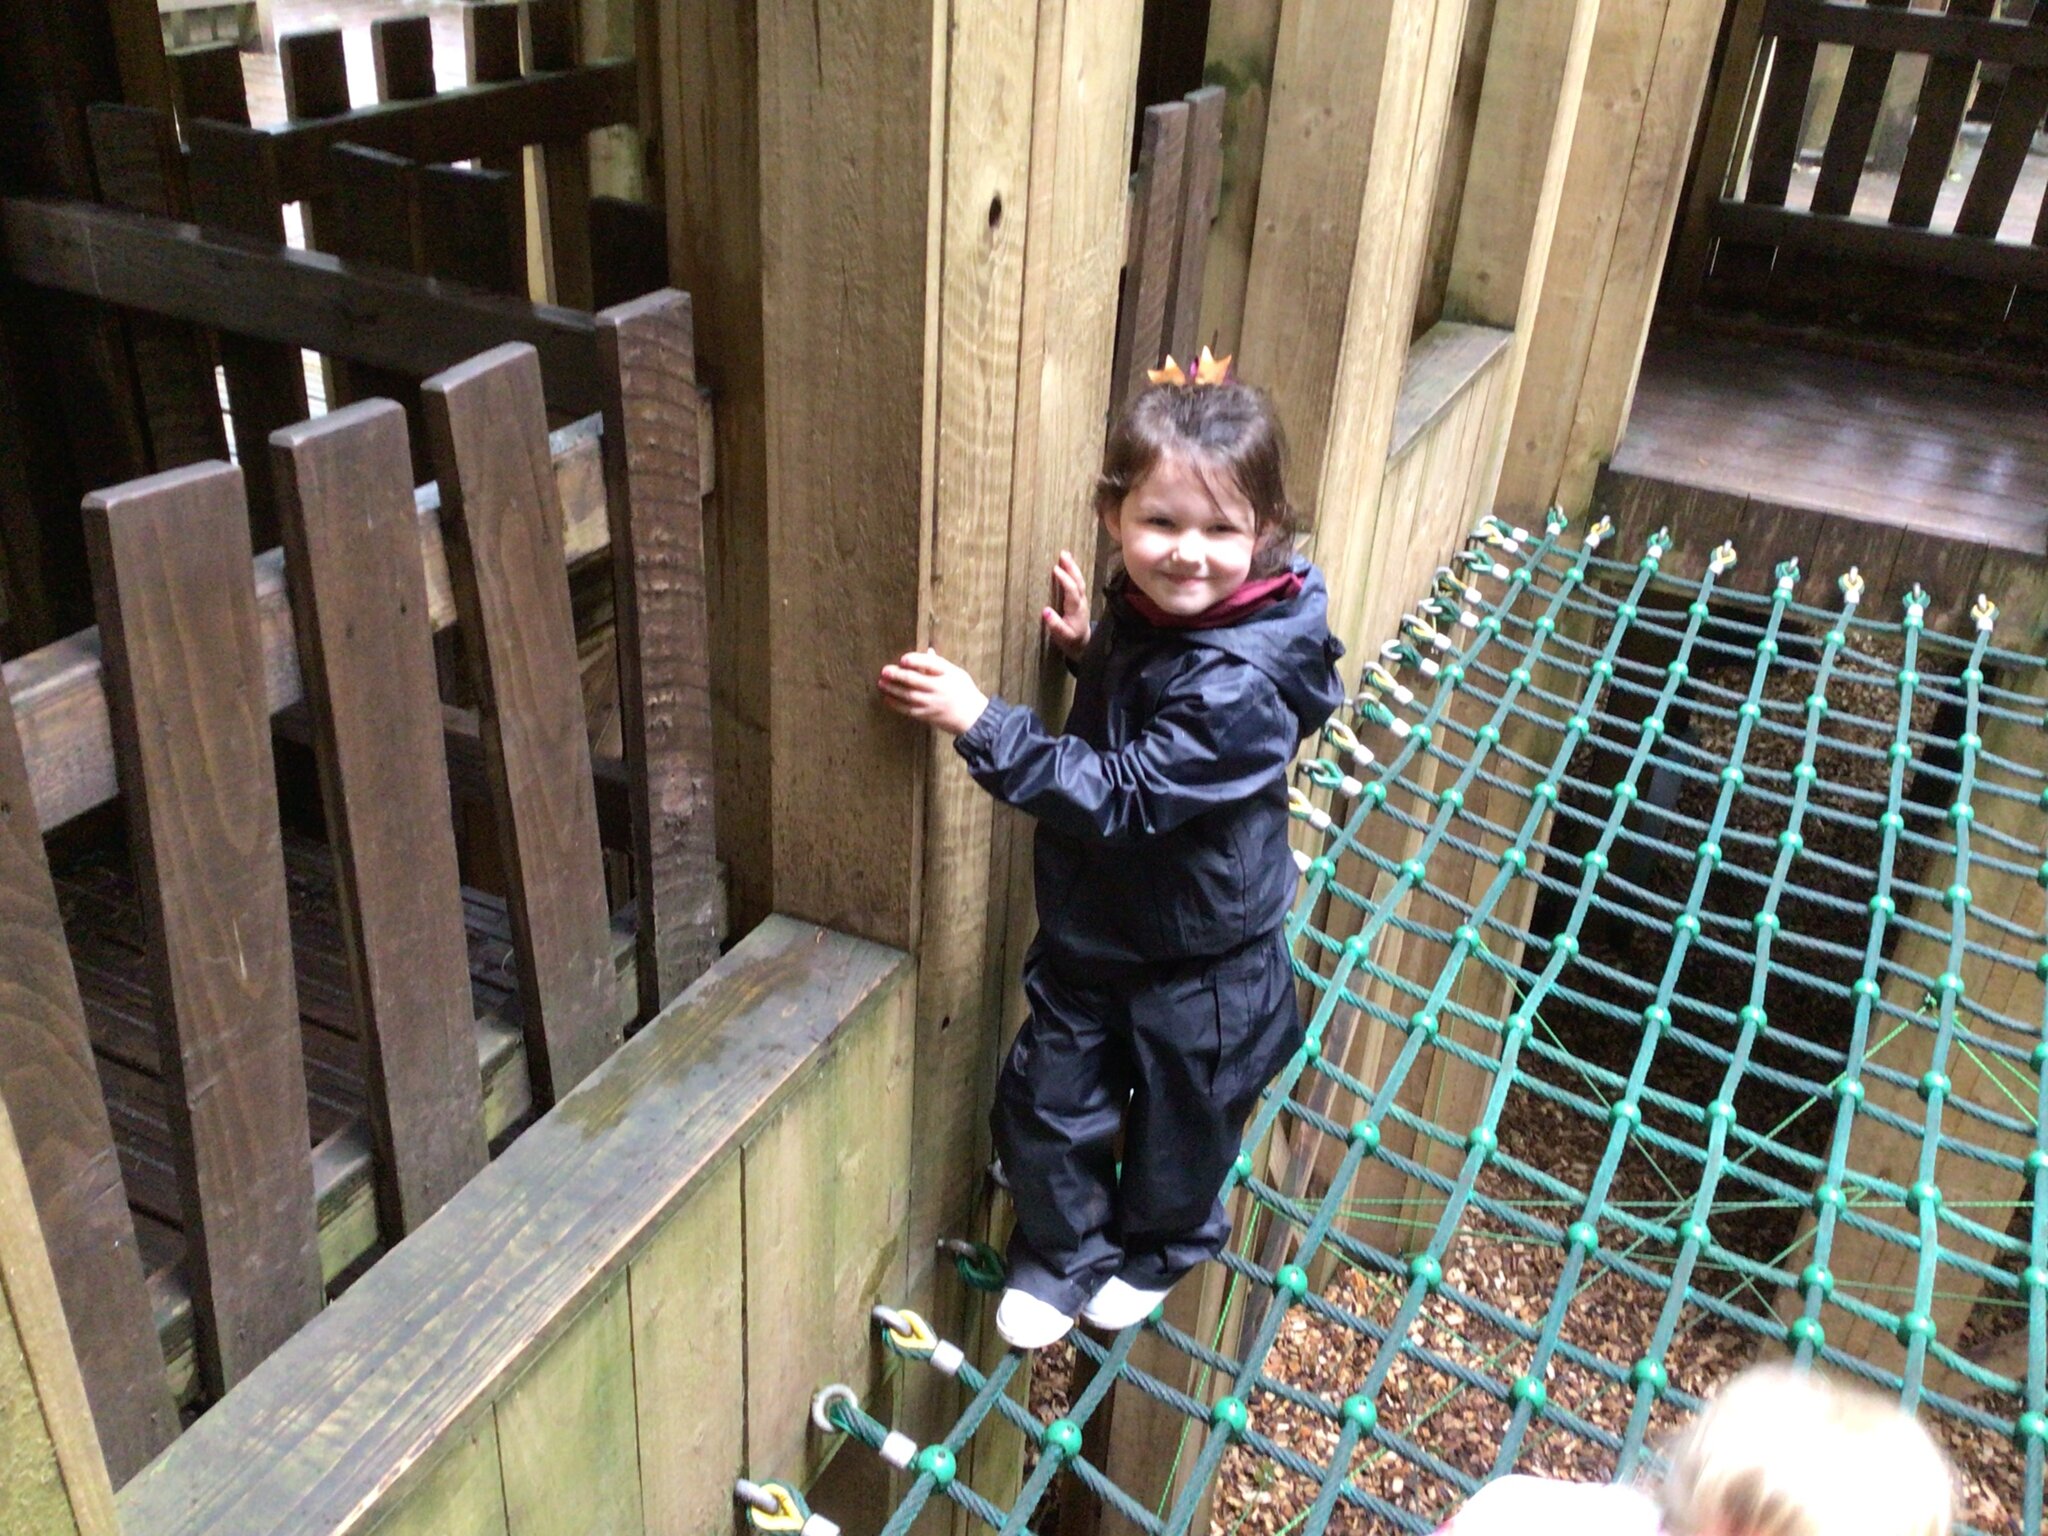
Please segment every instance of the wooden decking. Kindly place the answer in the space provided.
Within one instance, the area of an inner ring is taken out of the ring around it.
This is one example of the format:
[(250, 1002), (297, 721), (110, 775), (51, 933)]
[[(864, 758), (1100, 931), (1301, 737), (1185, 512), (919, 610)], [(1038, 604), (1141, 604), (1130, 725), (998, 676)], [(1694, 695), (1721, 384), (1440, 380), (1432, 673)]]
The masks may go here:
[(1942, 540), (2035, 555), (2048, 554), (2048, 415), (2038, 394), (2025, 388), (1711, 334), (1658, 332), (1646, 353), (1631, 415), (1610, 472), (1882, 525)]

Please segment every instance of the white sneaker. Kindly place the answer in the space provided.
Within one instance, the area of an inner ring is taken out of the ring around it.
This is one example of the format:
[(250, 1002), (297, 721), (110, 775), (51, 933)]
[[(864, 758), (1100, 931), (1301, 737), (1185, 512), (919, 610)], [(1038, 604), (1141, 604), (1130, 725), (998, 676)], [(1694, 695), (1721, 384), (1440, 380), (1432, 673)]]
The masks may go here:
[(995, 1320), (997, 1331), (1006, 1343), (1018, 1349), (1037, 1350), (1057, 1342), (1069, 1332), (1076, 1320), (1052, 1305), (1013, 1286), (1004, 1290), (1000, 1299)]
[(1144, 1290), (1131, 1285), (1119, 1277), (1112, 1277), (1099, 1289), (1081, 1311), (1081, 1319), (1092, 1327), (1117, 1332), (1143, 1321), (1166, 1299), (1168, 1292), (1163, 1290)]

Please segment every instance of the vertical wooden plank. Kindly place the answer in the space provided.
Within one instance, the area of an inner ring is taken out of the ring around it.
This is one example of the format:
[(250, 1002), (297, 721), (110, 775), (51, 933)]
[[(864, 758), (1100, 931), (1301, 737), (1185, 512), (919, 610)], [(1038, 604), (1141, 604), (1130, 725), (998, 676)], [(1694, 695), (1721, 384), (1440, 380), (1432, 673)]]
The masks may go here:
[(1766, 0), (1733, 0), (1735, 8), (1720, 55), (1695, 163), (1685, 195), (1685, 210), (1674, 245), (1667, 299), (1675, 313), (1685, 313), (1698, 303), (1716, 245), (1713, 224), (1715, 204), (1732, 190), (1732, 180), (1749, 124), (1752, 90), (1763, 67), (1761, 27)]
[(0, 971), (0, 1102), (12, 1120), (34, 1209), (48, 1238), (49, 1257), (110, 1473), (122, 1482), (171, 1440), (177, 1427), (122, 1178), (44, 849), (12, 706), (0, 710), (0, 950), (9, 960)]
[[(247, 484), (253, 541), (258, 549), (271, 547), (277, 542), (275, 500), (269, 457), (261, 448), (272, 432), (306, 418), (308, 409), (303, 358), (297, 348), (221, 333), (218, 347), (227, 384), (237, 452)], [(246, 127), (197, 119), (186, 123), (191, 207), (194, 220), (203, 227), (281, 247), (285, 239), (276, 168), (269, 135)]]
[[(1929, 59), (1906, 152), (1889, 215), (1890, 223), (1916, 228), (1928, 228), (1950, 166), (1970, 91), (1976, 78), (1977, 64), (1973, 58), (1940, 57)], [(1989, 17), (1997, 0), (1949, 0), (1946, 14), (1961, 18)]]
[(1213, 344), (1220, 355), (1238, 353), (1254, 225), (1258, 206), (1276, 48), (1282, 10), (1281, 0), (1211, 0), (1204, 80), (1227, 89), (1218, 208), (1207, 251), (1198, 337)]
[(279, 40), (279, 60), (287, 119), (295, 121), (333, 117), (351, 109), (343, 37), (338, 27), (287, 35)]
[(692, 315), (688, 296), (666, 290), (604, 312), (597, 320), (605, 390), (605, 448), (625, 750), (632, 808), (641, 1014), (651, 1017), (717, 958), (709, 680)]
[(1558, 500), (1574, 515), (1588, 504), (1594, 468), (1616, 445), (1650, 318), (1718, 20), (1721, 0), (1676, 0), (1650, 7), (1603, 7), (1588, 67), (1542, 295), (1538, 303), (1498, 491), (1501, 510), (1527, 521)]
[[(212, 351), (204, 333), (194, 326), (132, 311), (125, 317), (150, 437), (152, 466), (162, 470), (226, 455), (225, 434), (213, 369)], [(154, 109), (98, 103), (88, 111), (88, 128), (102, 200), (110, 205), (163, 217), (183, 217), (183, 169), (170, 117)]]
[[(799, 1087), (742, 1151), (746, 1338), (746, 1448), (749, 1476), (807, 1483), (816, 1470), (807, 1406), (819, 1384), (843, 1380), (865, 1396), (876, 1359), (868, 1313), (873, 1304), (904, 1294), (906, 1257), (902, 1235), (909, 1215), (911, 1120), (912, 1001), (906, 988), (877, 1003), (869, 1017), (842, 1033), (836, 1052)], [(799, 1331), (785, 1325), (792, 1319), (806, 1320)]]
[[(944, 16), (932, 0), (876, 8), (859, 0), (761, 0), (758, 6), (762, 263), (767, 437), (771, 803), (776, 909), (883, 942), (911, 946), (919, 925), (928, 731), (892, 718), (872, 694), (876, 659), (920, 642), (931, 541), (932, 364), (938, 157), (933, 149)], [(849, 819), (841, 795), (848, 784), (863, 785), (864, 815)], [(848, 583), (840, 550), (861, 549), (862, 579)]]
[(203, 118), (249, 127), (249, 112), (239, 47), (230, 42), (176, 51), (169, 59), (180, 122)]
[(1217, 215), (1222, 171), (1222, 132), (1226, 94), (1222, 87), (1210, 85), (1189, 94), (1186, 150), (1184, 156), (1183, 221), (1177, 244), (1172, 287), (1168, 297), (1163, 349), (1185, 360), (1201, 345), (1198, 331), (1211, 229)]
[(94, 1428), (18, 1145), (6, 1108), (0, 1105), (0, 1447), (0, 1528), (45, 1536), (119, 1536), (110, 1478), (94, 1439)]
[(421, 100), (436, 96), (431, 17), (424, 15), (390, 16), (373, 19), (370, 28), (377, 97), (382, 102)]
[[(540, 226), (546, 246), (547, 300), (574, 308), (590, 309), (593, 301), (590, 213), (591, 165), (587, 135), (573, 139), (542, 144), (537, 150), (539, 172), (537, 184), (544, 204)], [(573, 69), (578, 61), (577, 0), (529, 0), (528, 13), (533, 68), (539, 72)]]
[(1184, 101), (1147, 107), (1130, 221), (1124, 291), (1117, 333), (1117, 360), (1113, 376), (1112, 413), (1119, 412), (1146, 384), (1146, 370), (1159, 366), (1166, 348), (1168, 304), (1174, 282), (1176, 255), (1182, 233), (1189, 109)]
[(737, 1411), (706, 1413), (706, 1404), (733, 1400), (734, 1385), (746, 1380), (741, 1159), (735, 1156), (706, 1178), (631, 1265), (628, 1275), (643, 1511), (647, 1536), (694, 1536), (723, 1529), (732, 1517), (732, 1483), (745, 1470), (744, 1415)]
[[(465, 6), (463, 15), (472, 84), (517, 80), (522, 76), (519, 0), (488, 0)], [(501, 173), (511, 179), (513, 242), (507, 256), (511, 270), (519, 274), (516, 293), (527, 293), (528, 267), (524, 150), (481, 157), (479, 164), (483, 170)], [(493, 291), (507, 291), (492, 283)]]
[(161, 20), (155, 0), (107, 0), (106, 13), (113, 35), (114, 48), (121, 85), (121, 100), (129, 104), (170, 112), (172, 104), (172, 89), (166, 59)]
[(700, 354), (699, 381), (711, 390), (718, 475), (705, 515), (707, 593), (712, 651), (712, 697), (719, 856), (727, 871), (732, 932), (743, 933), (772, 910), (773, 847), (769, 825), (774, 798), (770, 775), (770, 627), (762, 248), (763, 181), (761, 174), (755, 6), (715, 0), (653, 0), (640, 6), (652, 67), (642, 73), (658, 89), (659, 189), (666, 209), (670, 276), (693, 297)]
[(317, 1311), (322, 1301), (306, 1100), (262, 666), (239, 471), (211, 463), (162, 474), (88, 497), (85, 524), (101, 623), (108, 703), (143, 912), (203, 1371), (210, 1391), (223, 1393)]
[(373, 1527), (373, 1536), (507, 1536), (507, 1521), (496, 1420), (486, 1414), (474, 1429), (441, 1454), (441, 1458), (403, 1502)]
[(1814, 39), (1780, 35), (1771, 40), (1769, 74), (1752, 142), (1748, 180), (1742, 199), (1750, 204), (1784, 206), (1818, 51)]
[(495, 1409), (508, 1536), (639, 1536), (643, 1529), (631, 1317), (627, 1285), (622, 1278), (591, 1303), (499, 1399)]
[(365, 1071), (366, 1098), (376, 1151), (381, 1231), (393, 1243), (444, 1204), (487, 1160), (467, 950), (446, 776), (440, 771), (442, 724), (404, 414), (390, 402), (368, 402), (280, 432), (273, 439), (291, 608), (319, 768)]
[(474, 682), (509, 896), (528, 1050), (537, 1104), (550, 1105), (591, 1071), (620, 1041), (592, 776), (563, 558), (561, 515), (550, 462), (538, 360), (531, 347), (509, 344), (426, 380), (423, 391), (442, 501), (443, 533)]
[[(1331, 412), (1369, 171), (1377, 160), (1384, 181), (1395, 158), (1408, 163), (1405, 144), (1378, 155), (1375, 133), (1386, 82), (1406, 83), (1417, 72), (1416, 39), (1427, 40), (1431, 6), (1376, 3), (1362, 9), (1352, 0), (1295, 0), (1281, 9), (1254, 234), (1250, 252), (1238, 361), (1245, 376), (1270, 390), (1288, 433), (1295, 498), (1320, 520), (1323, 498), (1315, 491), (1322, 474)], [(1385, 442), (1365, 455), (1378, 469), (1386, 453)], [(1387, 69), (1390, 36), (1400, 55)], [(1398, 101), (1388, 104), (1398, 122)]]
[[(408, 159), (349, 144), (340, 144), (329, 149), (329, 247), (333, 255), (406, 271), (418, 271), (422, 264), (416, 205), (418, 168)], [(405, 410), (415, 480), (430, 479), (417, 379), (352, 361), (330, 359), (328, 365), (332, 393), (327, 403), (330, 410), (374, 396), (397, 401)]]
[[(1825, 147), (1810, 207), (1812, 214), (1843, 216), (1851, 212), (1896, 56), (1890, 50), (1859, 48), (1852, 50)], [(1868, 0), (1873, 9), (1901, 9), (1908, 0)]]
[(521, 194), (517, 175), (502, 170), (430, 165), (419, 168), (417, 187), (423, 270), (429, 275), (501, 294), (524, 295), (526, 278)]

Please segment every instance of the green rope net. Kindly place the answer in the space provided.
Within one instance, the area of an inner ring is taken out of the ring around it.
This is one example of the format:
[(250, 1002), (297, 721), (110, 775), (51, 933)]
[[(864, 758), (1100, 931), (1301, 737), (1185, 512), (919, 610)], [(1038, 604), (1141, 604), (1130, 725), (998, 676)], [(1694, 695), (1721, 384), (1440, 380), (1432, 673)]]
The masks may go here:
[[(1617, 1480), (1655, 1471), (1659, 1443), (1715, 1382), (1754, 1358), (1788, 1354), (1891, 1392), (1996, 1486), (1963, 1505), (1963, 1528), (2041, 1532), (2048, 1398), (2048, 1015), (2041, 889), (2048, 881), (2042, 658), (2001, 649), (1995, 608), (1983, 601), (1948, 634), (1916, 588), (1888, 619), (1866, 614), (1853, 570), (1830, 607), (1806, 605), (1791, 561), (1761, 593), (1731, 590), (1726, 546), (1693, 578), (1665, 570), (1662, 534), (1633, 560), (1604, 558), (1605, 524), (1573, 539), (1557, 514), (1535, 535), (1487, 521), (1363, 676), (1354, 712), (1329, 727), (1294, 796), (1305, 876), (1289, 928), (1311, 1013), (1307, 1045), (1267, 1092), (1226, 1190), (1239, 1222), (1198, 1320), (1183, 1305), (1110, 1341), (1075, 1333), (1084, 1376), (1063, 1416), (1047, 1422), (1020, 1401), (1029, 1363), (1013, 1351), (984, 1371), (910, 1314), (881, 1314), (891, 1348), (957, 1378), (968, 1404), (943, 1440), (919, 1447), (839, 1392), (820, 1399), (819, 1424), (864, 1442), (913, 1475), (887, 1536), (941, 1497), (1003, 1536), (1032, 1529), (1054, 1480), (1067, 1477), (1142, 1532), (1176, 1536), (1232, 1507), (1215, 1489), (1258, 1490), (1262, 1531), (1431, 1530), (1488, 1476), (1515, 1468)], [(1142, 1493), (1120, 1484), (1088, 1428), (1114, 1387), (1178, 1418)], [(976, 1441), (1020, 1434), (1036, 1465), (998, 1501), (970, 1487)], [(961, 1260), (970, 1283), (998, 1284), (979, 1250)]]

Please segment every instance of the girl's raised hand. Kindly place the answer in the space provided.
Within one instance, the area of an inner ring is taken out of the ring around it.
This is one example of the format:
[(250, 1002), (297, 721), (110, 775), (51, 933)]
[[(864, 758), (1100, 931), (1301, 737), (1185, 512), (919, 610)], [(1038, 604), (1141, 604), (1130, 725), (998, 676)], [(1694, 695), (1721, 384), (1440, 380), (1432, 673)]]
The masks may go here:
[(965, 669), (941, 657), (933, 650), (907, 653), (883, 669), (877, 683), (886, 703), (899, 713), (957, 736), (971, 728), (989, 702)]
[(1091, 632), (1085, 581), (1078, 563), (1070, 552), (1062, 550), (1052, 569), (1053, 605), (1042, 610), (1041, 621), (1049, 639), (1068, 659), (1077, 660), (1086, 648)]

